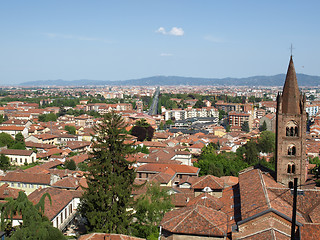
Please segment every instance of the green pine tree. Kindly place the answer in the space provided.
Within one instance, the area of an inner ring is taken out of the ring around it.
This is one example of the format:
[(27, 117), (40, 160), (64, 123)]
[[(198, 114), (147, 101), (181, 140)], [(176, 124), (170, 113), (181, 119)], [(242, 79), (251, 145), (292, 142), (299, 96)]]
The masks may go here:
[(124, 121), (120, 116), (113, 112), (103, 116), (102, 122), (95, 127), (95, 140), (93, 140), (93, 157), (88, 160), (88, 172), (86, 176), (88, 187), (86, 188), (81, 200), (80, 212), (87, 221), (87, 232), (94, 232), (117, 233), (128, 233), (128, 228), (132, 219), (132, 213), (127, 210), (131, 207), (132, 199), (131, 194), (135, 177), (135, 172), (131, 165), (132, 163), (126, 160), (127, 155), (133, 152), (131, 146), (123, 144), (127, 134), (123, 134), (125, 126)]
[(248, 121), (247, 121), (243, 122), (243, 124), (241, 126), (241, 130), (245, 132), (249, 132), (250, 130), (249, 124)]

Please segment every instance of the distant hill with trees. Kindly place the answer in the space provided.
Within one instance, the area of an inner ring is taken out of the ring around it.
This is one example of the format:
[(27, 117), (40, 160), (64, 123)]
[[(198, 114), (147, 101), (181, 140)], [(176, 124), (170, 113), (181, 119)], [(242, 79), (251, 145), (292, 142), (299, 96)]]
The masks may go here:
[[(127, 80), (110, 81), (106, 80), (89, 80), (85, 79), (79, 80), (74, 80), (68, 81), (59, 79), (57, 80), (46, 80), (32, 81), (26, 82), (19, 84), (22, 86), (97, 86), (101, 85), (118, 86), (120, 85), (125, 86), (154, 86), (177, 85), (187, 85), (196, 86), (201, 85), (224, 86), (283, 86), (285, 79), (285, 74), (279, 74), (272, 76), (255, 76), (244, 78), (200, 78), (190, 77), (168, 76), (156, 76), (144, 78)], [(297, 77), (299, 86), (316, 86), (320, 85), (320, 76), (314, 76), (303, 74), (297, 74)]]

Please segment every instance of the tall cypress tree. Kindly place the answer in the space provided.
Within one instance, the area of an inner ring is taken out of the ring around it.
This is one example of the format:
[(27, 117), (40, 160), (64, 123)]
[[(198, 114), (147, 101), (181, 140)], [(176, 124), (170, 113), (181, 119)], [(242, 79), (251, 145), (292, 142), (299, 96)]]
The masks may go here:
[(132, 219), (132, 214), (128, 210), (132, 201), (131, 194), (135, 177), (135, 172), (130, 163), (126, 159), (127, 155), (132, 151), (130, 145), (124, 144), (125, 136), (124, 132), (125, 125), (124, 120), (118, 115), (112, 112), (103, 116), (102, 122), (95, 127), (95, 138), (93, 141), (93, 151), (88, 163), (88, 172), (86, 176), (88, 187), (86, 188), (81, 200), (80, 211), (83, 217), (87, 218), (87, 232), (94, 232), (119, 233), (127, 233), (129, 225)]

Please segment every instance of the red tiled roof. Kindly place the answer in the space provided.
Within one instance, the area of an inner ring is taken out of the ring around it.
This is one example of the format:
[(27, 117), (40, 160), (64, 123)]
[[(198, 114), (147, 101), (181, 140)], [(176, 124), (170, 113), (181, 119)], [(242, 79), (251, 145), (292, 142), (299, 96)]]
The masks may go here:
[(26, 141), (26, 143), (25, 141), (26, 147), (34, 148), (32, 147), (43, 149), (49, 149), (57, 147), (51, 144), (35, 143), (30, 141)]
[(47, 188), (37, 189), (28, 196), (29, 200), (33, 202), (34, 204), (39, 202), (39, 201), (43, 194), (47, 193), (50, 194), (51, 200), (52, 200), (52, 204), (50, 204), (50, 202), (48, 198), (45, 199), (45, 216), (46, 216), (51, 220), (70, 202), (73, 198), (77, 198), (81, 197), (82, 192), (81, 191), (77, 191), (61, 189), (57, 188), (49, 187)]
[(167, 168), (171, 168), (173, 170), (177, 173), (197, 174), (198, 174), (199, 170), (200, 169), (192, 166), (191, 166), (175, 164), (161, 164), (151, 163), (149, 164), (145, 164), (141, 166), (140, 165), (137, 169), (137, 171), (159, 172), (163, 172), (167, 170)]
[(69, 159), (75, 160), (73, 161), (77, 164), (78, 164), (88, 159), (89, 159), (89, 155), (87, 154), (80, 154), (82, 155), (78, 155), (68, 158)]
[(301, 234), (301, 239), (304, 240), (318, 240), (320, 235), (320, 224), (318, 223), (316, 224), (305, 224), (300, 228)]
[(0, 186), (0, 199), (3, 199), (13, 197), (11, 198), (16, 199), (18, 197), (19, 193), (22, 190), (20, 189), (11, 188), (10, 189), (9, 184), (2, 184), (4, 185)]
[(56, 187), (68, 189), (77, 189), (79, 186), (79, 180), (77, 178), (70, 176), (71, 177), (67, 177), (63, 178), (55, 183), (51, 186)]
[(227, 233), (227, 216), (224, 212), (214, 210), (214, 209), (199, 205), (192, 206), (180, 209), (174, 210), (166, 213), (160, 224), (163, 229), (172, 233), (177, 233), (194, 235), (215, 236), (225, 236)]
[(78, 238), (78, 240), (144, 240), (141, 238), (135, 237), (121, 234), (117, 234), (103, 233), (92, 233), (84, 235), (83, 235)]
[(11, 125), (9, 126), (0, 126), (0, 131), (22, 131), (26, 128), (23, 126), (19, 126)]
[(187, 206), (197, 205), (201, 205), (217, 210), (221, 210), (223, 206), (223, 202), (218, 198), (206, 193), (202, 194), (201, 194), (194, 198), (190, 200), (187, 204)]
[(195, 181), (192, 185), (192, 188), (195, 189), (204, 189), (205, 187), (209, 187), (212, 189), (223, 189), (224, 187), (223, 181), (217, 177), (216, 177), (212, 175), (207, 175), (205, 176), (199, 177), (199, 179)]
[(3, 177), (2, 181), (13, 182), (29, 183), (40, 184), (50, 185), (50, 175), (48, 174), (37, 174), (25, 172), (9, 172)]
[(11, 149), (4, 149), (2, 150), (1, 150), (0, 154), (9, 155), (14, 155), (29, 156), (34, 152), (30, 150)]

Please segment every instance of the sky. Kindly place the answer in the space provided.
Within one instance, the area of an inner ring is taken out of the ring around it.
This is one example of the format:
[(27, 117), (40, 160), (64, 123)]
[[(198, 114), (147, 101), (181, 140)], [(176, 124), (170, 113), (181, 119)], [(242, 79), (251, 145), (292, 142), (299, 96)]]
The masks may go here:
[(289, 0), (278, 1), (200, 0), (57, 0), (46, 1), (39, 0), (0, 1), (0, 85), (17, 84), (29, 81), (62, 79), (67, 80), (87, 79), (96, 80), (124, 80), (163, 75), (168, 76), (200, 77), (211, 78), (237, 77), (237, 78), (261, 75), (269, 76), (286, 72), (291, 52), (290, 48), (293, 44), (293, 55), (296, 72), (312, 75), (320, 75), (319, 59), (320, 53), (320, 17), (319, 13), (320, 1), (316, 0), (301, 1)]

